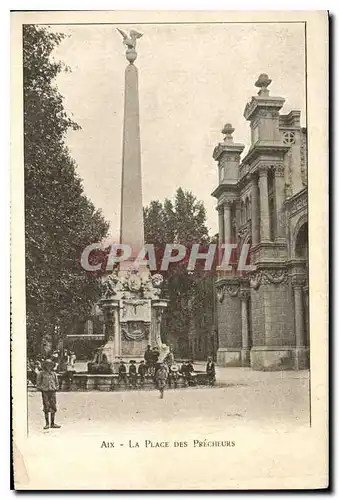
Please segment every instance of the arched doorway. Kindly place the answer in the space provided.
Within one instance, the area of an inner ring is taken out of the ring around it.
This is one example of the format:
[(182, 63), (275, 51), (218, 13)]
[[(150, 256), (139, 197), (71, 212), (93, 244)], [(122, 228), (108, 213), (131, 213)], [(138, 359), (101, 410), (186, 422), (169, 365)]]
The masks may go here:
[(305, 261), (306, 267), (308, 263), (308, 223), (304, 222), (299, 229), (299, 230), (296, 236), (295, 245), (295, 256), (298, 258), (304, 259)]
[(305, 335), (305, 346), (309, 347), (310, 343), (309, 330), (309, 291), (308, 268), (308, 254), (309, 250), (308, 239), (308, 223), (306, 219), (305, 221), (301, 223), (297, 231), (295, 239), (295, 243), (294, 252), (296, 259), (302, 261), (305, 267), (305, 282), (302, 290), (303, 292), (302, 296), (303, 306), (303, 324)]

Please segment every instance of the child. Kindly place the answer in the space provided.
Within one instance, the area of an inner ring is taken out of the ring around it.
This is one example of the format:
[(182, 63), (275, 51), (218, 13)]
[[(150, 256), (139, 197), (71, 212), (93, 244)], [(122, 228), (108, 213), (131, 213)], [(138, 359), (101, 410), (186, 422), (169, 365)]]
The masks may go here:
[(168, 376), (168, 371), (166, 365), (163, 363), (161, 363), (159, 368), (156, 373), (155, 378), (156, 378), (157, 386), (160, 392), (160, 398), (163, 399), (164, 395), (164, 391), (166, 384), (166, 383)]
[(174, 387), (177, 388), (178, 383), (179, 369), (178, 365), (175, 362), (170, 366), (169, 371), (169, 375), (168, 379), (169, 383), (169, 387), (172, 387), (172, 382), (174, 383)]
[(147, 366), (144, 361), (145, 360), (141, 360), (138, 368), (138, 372), (140, 379), (140, 384), (143, 386), (145, 382), (145, 376), (148, 369), (147, 370)]
[(130, 360), (129, 371), (129, 377), (130, 387), (136, 388), (137, 374), (136, 363), (134, 360)]
[[(37, 388), (41, 391), (42, 395), (43, 406), (43, 410), (45, 417), (45, 424), (44, 429), (55, 428), (60, 428), (60, 425), (55, 424), (55, 414), (57, 410), (56, 405), (56, 391), (58, 390), (59, 386), (57, 375), (54, 370), (54, 362), (48, 358), (43, 364), (42, 370), (37, 376)], [(49, 412), (50, 414), (50, 423), (49, 420)]]

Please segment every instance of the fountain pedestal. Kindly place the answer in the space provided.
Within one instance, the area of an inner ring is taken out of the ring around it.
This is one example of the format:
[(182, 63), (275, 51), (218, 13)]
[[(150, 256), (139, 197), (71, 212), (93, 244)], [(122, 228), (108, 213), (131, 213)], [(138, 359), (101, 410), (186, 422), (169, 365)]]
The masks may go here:
[(147, 345), (161, 349), (162, 344), (161, 335), (161, 321), (163, 312), (168, 302), (160, 297), (163, 279), (160, 274), (151, 276), (149, 270), (141, 272), (137, 270), (123, 271), (115, 271), (104, 280), (104, 294), (100, 302), (100, 306), (104, 313), (105, 335), (105, 345), (98, 349), (96, 363), (103, 363), (108, 362), (112, 367), (119, 357), (127, 361), (131, 359), (139, 360), (143, 358)]

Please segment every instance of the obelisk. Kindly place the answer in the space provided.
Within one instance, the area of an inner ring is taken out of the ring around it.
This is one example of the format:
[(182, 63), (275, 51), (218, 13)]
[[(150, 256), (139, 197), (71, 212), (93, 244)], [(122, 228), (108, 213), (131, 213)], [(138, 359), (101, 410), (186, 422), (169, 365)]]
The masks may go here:
[(123, 42), (127, 46), (126, 53), (126, 57), (129, 63), (125, 71), (124, 121), (123, 132), (122, 173), (121, 200), (121, 212), (120, 243), (130, 245), (132, 252), (131, 259), (135, 258), (139, 253), (144, 244), (143, 208), (142, 197), (141, 161), (140, 138), (139, 113), (138, 80), (138, 70), (134, 63), (137, 57), (136, 46), (136, 39), (141, 37), (141, 34), (131, 29), (129, 37), (123, 30), (118, 29), (124, 38)]
[(123, 43), (127, 46), (126, 57), (129, 63), (125, 71), (125, 95), (123, 137), (121, 203), (121, 216), (120, 243), (131, 247), (131, 255), (129, 261), (122, 261), (105, 277), (103, 295), (100, 301), (100, 306), (104, 313), (106, 343), (98, 349), (97, 358), (98, 364), (104, 367), (108, 364), (111, 371), (116, 358), (121, 357), (127, 361), (143, 358), (147, 345), (159, 345), (160, 354), (165, 352), (168, 346), (162, 345), (160, 328), (162, 314), (168, 302), (160, 297), (163, 278), (159, 273), (152, 276), (146, 260), (136, 263), (135, 259), (140, 253), (144, 246), (141, 163), (138, 86), (138, 71), (134, 64), (137, 57), (136, 49), (136, 40), (143, 35), (131, 29), (129, 36), (123, 31), (117, 28), (123, 37)]

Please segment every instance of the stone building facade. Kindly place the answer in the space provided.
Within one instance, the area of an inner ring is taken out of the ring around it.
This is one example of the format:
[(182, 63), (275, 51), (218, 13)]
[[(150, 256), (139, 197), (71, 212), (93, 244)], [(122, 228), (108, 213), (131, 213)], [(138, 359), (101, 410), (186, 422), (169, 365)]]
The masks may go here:
[(287, 114), (280, 112), (286, 100), (282, 97), (271, 96), (268, 87), (272, 81), (263, 73), (255, 84), (260, 90), (245, 106), (244, 117), (249, 121), (251, 132), (251, 145), (246, 155), (241, 159), (244, 145), (233, 142), (233, 128), (229, 123), (223, 128), (224, 140), (215, 147), (213, 155), (218, 167), (219, 182), (212, 194), (217, 200), (217, 209), (219, 216), (219, 244), (236, 243), (240, 249), (243, 244), (249, 244), (251, 271), (239, 272), (234, 265), (231, 272), (220, 271), (216, 280), (218, 347), (217, 362), (223, 366), (249, 366), (257, 370), (306, 369), (309, 364), (308, 283), (307, 141), (306, 130), (300, 126), (300, 111), (292, 111)]

